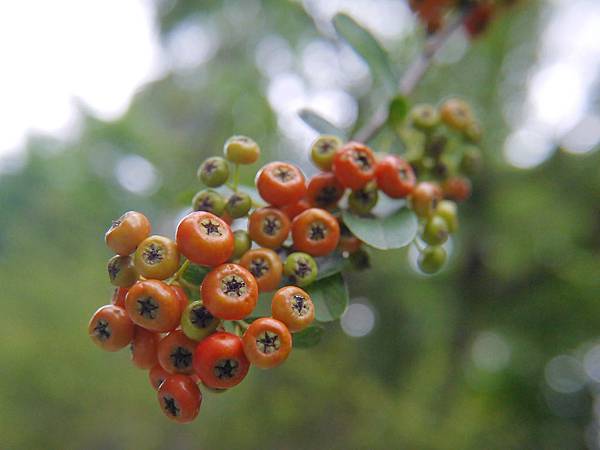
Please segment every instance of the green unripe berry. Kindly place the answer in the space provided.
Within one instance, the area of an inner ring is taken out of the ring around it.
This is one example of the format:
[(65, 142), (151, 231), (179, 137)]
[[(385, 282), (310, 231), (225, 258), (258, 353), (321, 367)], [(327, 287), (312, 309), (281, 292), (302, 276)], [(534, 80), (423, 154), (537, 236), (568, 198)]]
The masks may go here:
[(459, 226), (457, 210), (457, 204), (450, 200), (443, 200), (438, 203), (436, 208), (435, 215), (440, 217), (444, 219), (447, 225), (449, 233), (455, 233), (458, 229)]
[(451, 98), (442, 102), (439, 108), (440, 117), (443, 122), (451, 128), (460, 131), (464, 131), (468, 125), (474, 121), (473, 113), (468, 103), (459, 98)]
[(445, 219), (437, 215), (435, 215), (426, 222), (422, 235), (422, 240), (431, 245), (440, 245), (444, 243), (448, 239), (449, 231), (448, 226)]
[(315, 165), (321, 169), (327, 171), (331, 170), (333, 158), (338, 148), (342, 146), (343, 142), (337, 136), (329, 135), (322, 135), (317, 138), (312, 145), (311, 150), (311, 158)]
[(123, 287), (130, 287), (138, 280), (138, 274), (135, 268), (133, 258), (129, 256), (122, 256), (116, 255), (109, 259), (107, 266), (110, 281), (114, 286)]
[(298, 252), (290, 254), (286, 259), (284, 265), (284, 274), (289, 277), (292, 282), (301, 287), (309, 285), (316, 279), (318, 272), (318, 268), (316, 262), (313, 257), (306, 253)]
[(371, 182), (361, 189), (352, 192), (348, 199), (348, 205), (351, 211), (360, 215), (366, 215), (374, 208), (378, 200), (378, 191), (376, 183)]
[(424, 273), (431, 274), (438, 272), (441, 268), (445, 262), (447, 258), (447, 254), (444, 248), (440, 246), (432, 246), (424, 249), (419, 256), (418, 261), (418, 266)]
[(467, 175), (474, 175), (480, 171), (482, 164), (482, 158), (481, 151), (477, 146), (471, 145), (465, 148), (460, 164), (460, 168), (461, 172)]
[(212, 315), (203, 305), (201, 301), (196, 301), (187, 305), (182, 314), (181, 319), (181, 328), (184, 334), (189, 338), (193, 340), (199, 341), (215, 331), (221, 320)]
[(228, 214), (233, 218), (238, 218), (243, 217), (247, 215), (252, 206), (252, 200), (250, 196), (246, 193), (242, 192), (236, 192), (231, 195), (227, 201), (225, 209)]
[(226, 203), (224, 199), (220, 194), (215, 191), (208, 189), (204, 189), (206, 190), (199, 191), (194, 197), (192, 201), (192, 207), (194, 211), (206, 211), (219, 216), (223, 213), (225, 209)]
[(260, 149), (257, 143), (249, 137), (239, 135), (230, 137), (226, 142), (224, 146), (224, 154), (227, 159), (228, 160), (235, 164), (241, 164), (245, 165), (252, 164), (257, 161), (260, 156)]
[(440, 122), (440, 117), (438, 112), (436, 108), (429, 104), (419, 104), (414, 106), (411, 110), (410, 115), (411, 120), (414, 127), (419, 129), (423, 131), (429, 131), (438, 126)]
[(232, 257), (235, 260), (240, 258), (252, 247), (252, 242), (248, 233), (244, 230), (238, 230), (233, 233), (234, 241), (234, 251)]
[(201, 182), (208, 187), (218, 187), (226, 183), (229, 177), (229, 166), (226, 160), (221, 157), (210, 157), (203, 162), (198, 168), (197, 175)]
[(474, 143), (478, 143), (481, 139), (482, 135), (482, 131), (481, 126), (476, 120), (471, 120), (466, 126), (463, 132), (465, 136), (470, 142)]

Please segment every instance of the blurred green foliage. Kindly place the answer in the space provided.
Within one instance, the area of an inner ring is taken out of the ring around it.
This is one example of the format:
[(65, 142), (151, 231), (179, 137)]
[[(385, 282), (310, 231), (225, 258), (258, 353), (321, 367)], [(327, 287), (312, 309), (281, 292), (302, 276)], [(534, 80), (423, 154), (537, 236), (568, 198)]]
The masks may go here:
[[(413, 100), (434, 102), (450, 94), (461, 94), (474, 103), (485, 128), (486, 171), (474, 183), (474, 197), (461, 208), (461, 227), (448, 270), (433, 278), (416, 275), (407, 263), (406, 250), (372, 253), (372, 270), (349, 276), (351, 297), (367, 299), (377, 311), (375, 331), (363, 338), (347, 337), (337, 323), (329, 324), (319, 347), (295, 351), (285, 366), (273, 371), (253, 370), (241, 386), (220, 396), (206, 393), (199, 419), (189, 427), (172, 424), (162, 416), (146, 374), (129, 364), (127, 350), (117, 354), (101, 353), (85, 335), (89, 317), (111, 294), (104, 267), (109, 255), (102, 236), (111, 219), (130, 209), (144, 211), (160, 231), (170, 230), (183, 205), (175, 200), (197, 185), (194, 166), (207, 156), (220, 152), (223, 141), (234, 132), (253, 136), (265, 150), (262, 163), (275, 154), (299, 163), (302, 157), (281, 147), (276, 118), (264, 96), (264, 80), (254, 64), (254, 47), (264, 35), (279, 34), (295, 49), (319, 33), (299, 2), (264, 0), (252, 22), (233, 28), (229, 16), (246, 3), (195, 0), (157, 3), (158, 19), (165, 37), (182, 21), (197, 17), (211, 18), (221, 32), (219, 53), (208, 63), (194, 70), (173, 73), (141, 89), (124, 118), (108, 124), (86, 113), (80, 138), (67, 145), (39, 135), (28, 140), (28, 163), (20, 172), (0, 175), (0, 283), (2, 312), (0, 316), (0, 448), (5, 449), (343, 449), (581, 449), (585, 429), (592, 419), (592, 394), (584, 389), (568, 395), (551, 391), (544, 381), (544, 366), (555, 354), (572, 352), (596, 337), (600, 326), (600, 203), (599, 153), (579, 157), (557, 153), (551, 160), (532, 171), (517, 171), (504, 164), (500, 150), (507, 128), (501, 113), (499, 86), (503, 61), (515, 46), (527, 46), (535, 37), (530, 21), (544, 10), (535, 2), (504, 15), (458, 64), (432, 68), (415, 94)], [(138, 154), (151, 161), (160, 172), (161, 187), (150, 197), (130, 194), (119, 185), (113, 171), (118, 159), (127, 154)], [(509, 363), (493, 371), (474, 363), (473, 344), (483, 331), (502, 336), (510, 350)], [(390, 53), (401, 71), (421, 37), (411, 35)], [(373, 95), (358, 95), (365, 110), (381, 93), (376, 87)], [(253, 171), (245, 170), (243, 182), (252, 183)]]

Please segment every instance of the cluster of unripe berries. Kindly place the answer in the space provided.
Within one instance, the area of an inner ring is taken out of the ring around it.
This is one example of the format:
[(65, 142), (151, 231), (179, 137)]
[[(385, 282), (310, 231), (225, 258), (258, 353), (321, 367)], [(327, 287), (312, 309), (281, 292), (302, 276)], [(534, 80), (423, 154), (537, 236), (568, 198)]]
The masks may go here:
[(409, 5), (426, 27), (428, 33), (434, 33), (444, 26), (447, 15), (456, 9), (464, 9), (466, 12), (463, 22), (463, 26), (469, 37), (474, 38), (482, 34), (487, 28), (499, 8), (510, 6), (519, 0), (410, 0)]
[[(441, 245), (457, 227), (455, 203), (442, 197), (462, 200), (468, 197), (470, 187), (467, 178), (452, 176), (435, 172), (443, 159), (444, 147), (439, 142), (440, 122), (459, 130), (469, 139), (475, 140), (479, 130), (467, 105), (459, 100), (451, 100), (436, 109), (422, 104), (411, 111), (410, 126), (422, 131), (426, 137), (425, 152), (411, 161), (396, 155), (376, 155), (368, 146), (355, 142), (344, 143), (336, 136), (320, 136), (311, 147), (311, 159), (321, 171), (307, 180), (299, 168), (287, 162), (271, 162), (262, 167), (256, 177), (256, 189), (265, 204), (257, 204), (237, 183), (240, 166), (256, 163), (261, 153), (258, 145), (250, 138), (235, 135), (225, 143), (224, 157), (209, 157), (198, 168), (198, 178), (207, 187), (193, 196), (192, 209), (178, 224), (175, 239), (151, 234), (151, 223), (142, 213), (130, 211), (114, 221), (105, 235), (106, 244), (115, 254), (108, 262), (109, 280), (116, 287), (111, 304), (101, 307), (89, 322), (89, 335), (98, 346), (107, 351), (116, 351), (130, 345), (133, 364), (148, 371), (162, 410), (170, 418), (179, 422), (189, 422), (197, 416), (202, 398), (200, 387), (219, 393), (240, 383), (252, 365), (262, 368), (272, 368), (284, 362), (292, 349), (292, 335), (306, 329), (315, 319), (315, 308), (310, 295), (304, 289), (317, 279), (320, 259), (336, 252), (347, 257), (361, 250), (362, 243), (343, 224), (340, 212), (346, 208), (358, 215), (368, 215), (377, 203), (380, 191), (393, 199), (407, 199), (411, 208), (423, 220), (421, 237), (429, 246), (423, 249), (419, 263), (423, 271), (433, 273), (439, 269), (446, 256)], [(275, 292), (270, 298), (261, 297), (259, 301), (270, 301), (271, 317), (253, 317), (260, 293)], [(476, 167), (477, 158), (465, 150), (461, 158), (460, 167)], [(185, 277), (190, 272), (202, 275), (195, 283)], [(220, 192), (229, 189), (227, 197)]]

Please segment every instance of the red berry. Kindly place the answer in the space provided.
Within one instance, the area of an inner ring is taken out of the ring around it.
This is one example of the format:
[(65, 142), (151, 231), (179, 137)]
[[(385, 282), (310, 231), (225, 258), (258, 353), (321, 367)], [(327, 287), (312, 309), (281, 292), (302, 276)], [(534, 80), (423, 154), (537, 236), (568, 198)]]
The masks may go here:
[(385, 194), (392, 198), (404, 198), (412, 192), (416, 183), (416, 177), (410, 164), (406, 160), (395, 155), (388, 155), (377, 163), (376, 170), (377, 185)]
[(197, 385), (190, 377), (183, 375), (169, 375), (159, 387), (157, 395), (158, 400), (165, 415), (169, 418), (180, 423), (188, 423), (194, 420), (198, 414), (202, 400), (202, 395)]
[(256, 182), (257, 189), (261, 197), (267, 202), (275, 206), (282, 206), (298, 202), (306, 194), (305, 178), (301, 171), (295, 166), (291, 164), (283, 162), (273, 162), (264, 166), (257, 175)]
[(222, 389), (234, 387), (244, 379), (249, 369), (250, 364), (244, 353), (242, 341), (240, 337), (226, 332), (217, 332), (200, 341), (197, 347), (194, 356), (194, 370), (204, 384), (212, 388), (218, 388)]
[(375, 177), (375, 159), (372, 150), (368, 147), (362, 144), (355, 142), (349, 142), (336, 151), (333, 161), (332, 168), (337, 179), (343, 187), (357, 190), (362, 188), (371, 180)]

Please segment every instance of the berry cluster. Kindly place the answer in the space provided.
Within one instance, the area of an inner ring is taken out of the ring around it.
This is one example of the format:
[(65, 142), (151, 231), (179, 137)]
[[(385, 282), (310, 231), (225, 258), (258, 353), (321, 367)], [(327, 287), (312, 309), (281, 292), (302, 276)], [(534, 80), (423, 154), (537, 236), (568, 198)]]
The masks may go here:
[[(447, 160), (446, 135), (449, 129), (459, 130), (466, 140), (477, 141), (480, 130), (466, 102), (452, 98), (438, 108), (418, 104), (411, 112), (404, 129), (421, 136), (422, 146), (414, 146), (405, 159), (397, 155), (381, 155), (359, 142), (345, 142), (334, 136), (320, 136), (311, 147), (311, 159), (320, 171), (308, 180), (299, 168), (287, 162), (268, 162), (256, 175), (256, 191), (265, 204), (260, 204), (238, 186), (239, 166), (256, 163), (261, 153), (257, 144), (250, 138), (235, 135), (224, 144), (224, 157), (210, 157), (199, 166), (198, 177), (206, 187), (193, 197), (192, 211), (178, 223), (175, 240), (151, 234), (151, 223), (142, 213), (129, 211), (113, 222), (105, 236), (106, 245), (116, 254), (108, 262), (109, 281), (116, 287), (111, 304), (99, 308), (89, 323), (89, 337), (102, 349), (113, 352), (130, 345), (133, 364), (148, 371), (164, 414), (178, 422), (189, 422), (197, 416), (202, 398), (200, 387), (219, 393), (242, 382), (251, 365), (268, 369), (282, 364), (291, 352), (294, 334), (304, 331), (315, 320), (315, 306), (306, 288), (317, 279), (320, 261), (336, 252), (351, 258), (362, 250), (363, 243), (343, 224), (341, 211), (346, 209), (359, 216), (369, 216), (378, 201), (380, 192), (393, 199), (407, 199), (414, 213), (422, 219), (421, 240), (430, 246), (423, 248), (419, 264), (429, 274), (438, 270), (446, 257), (442, 244), (457, 227), (456, 204), (451, 200), (465, 200), (470, 194), (470, 180), (454, 172), (471, 173), (478, 164), (479, 154), (472, 148), (463, 148), (456, 171)], [(253, 316), (260, 294), (270, 292), (270, 317)], [(201, 274), (196, 284), (185, 278), (189, 273)]]
[(518, 0), (410, 0), (409, 3), (411, 8), (418, 16), (425, 26), (428, 33), (434, 33), (444, 26), (447, 17), (454, 9), (461, 9), (465, 12), (462, 24), (467, 34), (471, 39), (481, 35), (485, 31), (495, 15), (498, 8), (513, 5)]

